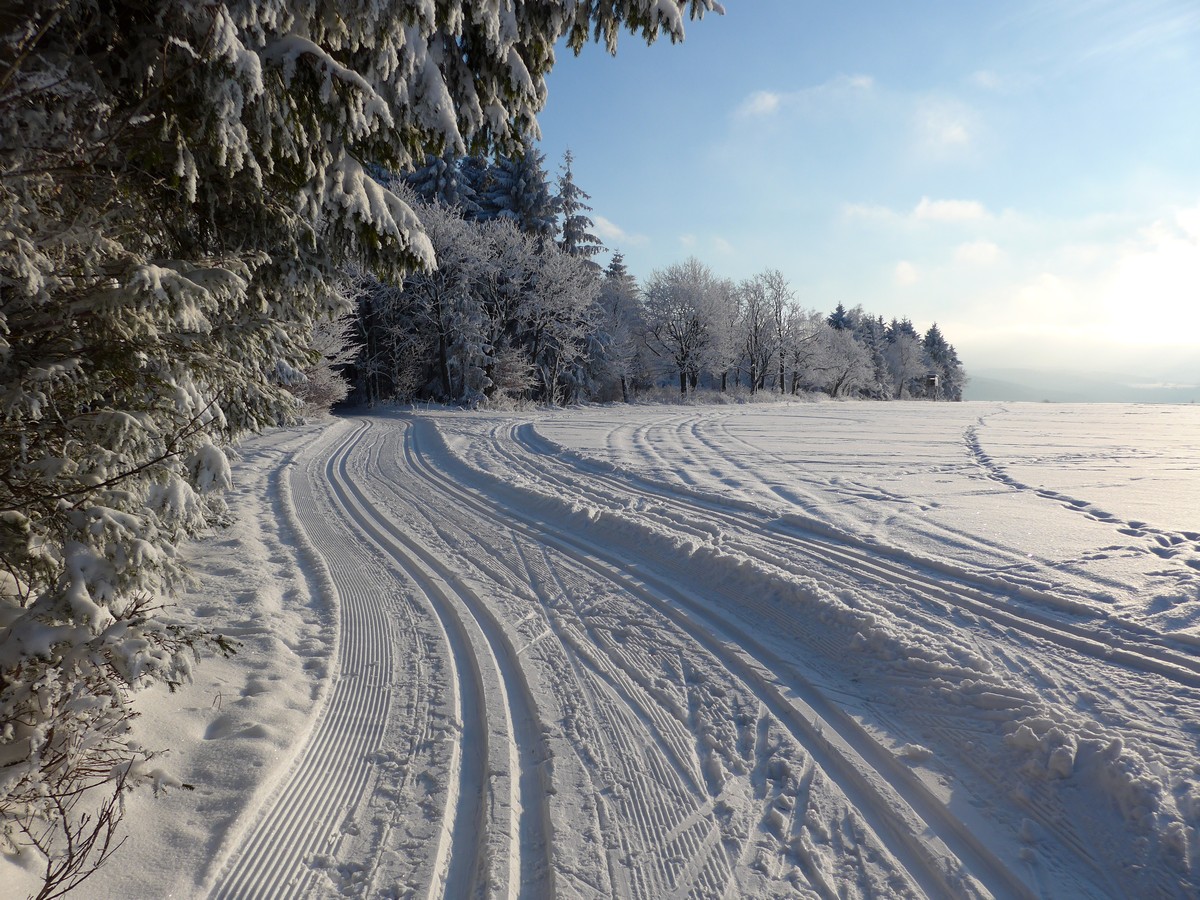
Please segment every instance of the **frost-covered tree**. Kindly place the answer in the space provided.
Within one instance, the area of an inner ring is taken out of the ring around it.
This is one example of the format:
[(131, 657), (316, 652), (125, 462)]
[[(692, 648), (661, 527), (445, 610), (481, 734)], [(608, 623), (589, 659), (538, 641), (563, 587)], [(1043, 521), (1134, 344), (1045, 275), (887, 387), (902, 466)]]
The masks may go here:
[(921, 340), (911, 322), (907, 320), (899, 321), (893, 319), (887, 330), (887, 345), (885, 351), (885, 356), (893, 387), (895, 400), (919, 395), (923, 390), (924, 380), (928, 370), (924, 358)]
[(576, 399), (588, 386), (588, 354), (602, 352), (593, 318), (597, 311), (593, 305), (599, 292), (599, 283), (587, 261), (568, 254), (551, 245), (538, 249), (532, 280), (519, 311), (523, 344), (537, 376), (536, 399), (550, 403), (559, 403), (566, 399)]
[(573, 171), (573, 156), (569, 148), (565, 153), (558, 180), (557, 205), (562, 218), (559, 247), (566, 253), (589, 261), (596, 272), (600, 267), (592, 261), (594, 256), (603, 249), (602, 241), (589, 231), (595, 225), (586, 214), (592, 210), (587, 202), (591, 197), (575, 183)]
[(600, 312), (596, 325), (607, 336), (604, 359), (608, 370), (619, 389), (621, 400), (628, 402), (631, 391), (643, 377), (648, 367), (645, 358), (644, 345), (640, 338), (645, 329), (641, 303), (636, 281), (628, 271), (621, 253), (617, 251), (612, 255), (601, 284), (598, 302)]
[(775, 338), (777, 344), (778, 372), (778, 389), (781, 394), (785, 391), (785, 361), (782, 349), (786, 345), (791, 317), (790, 311), (795, 301), (795, 295), (782, 272), (776, 269), (764, 271), (761, 276), (767, 304), (774, 320), (776, 329)]
[(716, 277), (708, 267), (694, 257), (652, 273), (644, 288), (644, 308), (647, 345), (654, 354), (667, 362), (678, 375), (681, 396), (686, 396), (689, 388), (695, 389), (716, 329), (717, 307), (715, 289)]
[(712, 308), (711, 327), (712, 338), (706, 353), (706, 366), (719, 379), (720, 391), (728, 390), (728, 378), (730, 373), (738, 364), (741, 357), (740, 334), (741, 310), (740, 295), (734, 282), (730, 279), (716, 277), (710, 287)]
[(513, 222), (521, 231), (538, 237), (544, 242), (555, 242), (558, 232), (558, 201), (552, 192), (544, 166), (544, 155), (536, 149), (531, 140), (527, 139), (515, 153), (500, 156), (491, 170), (488, 186), (479, 198), (482, 219), (502, 218)]
[(874, 375), (874, 369), (869, 351), (858, 341), (849, 327), (839, 329), (827, 323), (820, 333), (813, 367), (819, 378), (818, 385), (833, 398), (847, 397), (871, 385)]
[(819, 388), (822, 376), (817, 367), (821, 356), (821, 338), (828, 326), (819, 312), (803, 309), (794, 304), (787, 308), (780, 353), (787, 369), (792, 371), (789, 392), (793, 395), (798, 395), (802, 389)]
[(309, 342), (316, 359), (303, 370), (303, 380), (289, 386), (289, 390), (301, 401), (301, 415), (306, 421), (327, 417), (331, 408), (345, 400), (352, 387), (342, 371), (358, 357), (361, 347), (357, 340), (357, 325), (354, 307), (348, 300), (345, 311), (333, 320), (322, 319), (314, 323), (312, 336)]
[[(388, 364), (388, 371), (401, 371), (411, 359), (420, 375), (409, 387), (413, 392), (440, 400), (472, 403), (482, 397), (489, 384), (483, 372), (491, 357), (479, 286), (490, 263), (490, 247), (485, 224), (465, 221), (458, 210), (439, 203), (416, 203), (412, 204), (439, 260), (436, 271), (409, 273), (398, 287), (381, 285), (375, 290), (374, 319), (369, 325)], [(398, 393), (395, 399), (407, 399)]]
[(221, 512), (217, 493), (230, 479), (220, 443), (293, 414), (296, 401), (286, 389), (315, 358), (310, 345), (314, 324), (346, 308), (335, 281), (355, 261), (388, 278), (433, 265), (432, 249), (410, 208), (365, 174), (368, 163), (399, 172), (445, 149), (514, 152), (535, 129), (558, 39), (576, 51), (593, 36), (614, 51), (619, 30), (682, 38), (684, 9), (696, 15), (718, 7), (714, 0), (512, 4), (452, 0), (306, 4), (257, 0), (27, 0), (0, 13), (0, 560), (0, 850), (43, 853), (48, 891), (70, 888), (103, 856), (119, 806), (84, 824), (75, 803), (95, 785), (124, 788), (146, 779), (145, 754), (130, 741), (127, 690), (142, 683), (186, 678), (191, 652), (206, 636), (171, 625), (160, 606), (181, 584), (174, 546)]
[(743, 281), (739, 286), (742, 312), (741, 327), (741, 344), (748, 371), (751, 394), (756, 393), (764, 388), (765, 380), (779, 349), (776, 324), (768, 297), (766, 284), (762, 274)]

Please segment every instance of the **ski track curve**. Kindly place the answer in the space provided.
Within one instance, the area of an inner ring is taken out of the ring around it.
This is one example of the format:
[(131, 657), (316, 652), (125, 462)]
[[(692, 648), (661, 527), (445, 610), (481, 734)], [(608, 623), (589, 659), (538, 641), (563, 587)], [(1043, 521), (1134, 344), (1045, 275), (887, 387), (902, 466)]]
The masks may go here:
[[(446, 872), (435, 877), (434, 889), (443, 877), (442, 896), (461, 897), (480, 895), (553, 897), (553, 879), (547, 860), (552, 840), (546, 810), (543, 764), (547, 756), (542, 740), (535, 705), (512, 643), (486, 604), (431, 552), (407, 535), (351, 476), (347, 465), (354, 447), (371, 429), (367, 422), (348, 445), (328, 463), (328, 474), (336, 495), (358, 528), (411, 575), (433, 606), (451, 642), (453, 654), (463, 670), (463, 681), (474, 683), (484, 702), (477, 705), (476, 722), (470, 731), (464, 714), (463, 754), (475, 747), (482, 764), (476, 773), (463, 777)], [(463, 841), (471, 842), (464, 861)]]
[[(980, 782), (1054, 837), (1062, 857), (996, 851), (981, 839), (961, 796), (953, 805), (857, 712), (886, 725), (888, 705), (813, 673), (789, 656), (804, 642), (833, 658), (844, 651), (826, 628), (810, 628), (771, 597), (726, 597), (688, 575), (688, 554), (594, 537), (578, 517), (592, 508), (641, 518), (688, 544), (721, 548), (798, 582), (818, 566), (840, 570), (847, 586), (877, 586), (871, 601), (933, 633), (949, 618), (1035, 639), (1098, 662), (1174, 681), (1185, 705), (1200, 686), (1200, 659), (1191, 647), (1124, 620), (1094, 617), (1067, 601), (888, 551), (797, 516), (769, 517), (748, 504), (719, 497), (687, 477), (656, 481), (565, 450), (528, 423), (497, 425), (488, 441), (503, 477), (462, 458), (431, 419), (404, 415), (365, 417), (336, 424), (285, 468), (282, 501), (304, 557), (339, 614), (331, 679), (309, 735), (208, 880), (210, 898), (345, 896), (503, 897), (610, 896), (625, 899), (734, 896), (787, 872), (823, 900), (842, 896), (848, 882), (872, 895), (890, 870), (887, 893), (947, 897), (1042, 897), (1068, 886), (1106, 896), (1149, 890), (1169, 898), (1180, 894), (1167, 873), (1114, 872), (1049, 789), (1035, 782), (1015, 790), (971, 752), (974, 726), (953, 709), (906, 707), (897, 735), (916, 727), (944, 739)], [(707, 431), (726, 427), (721, 414), (688, 413), (653, 423), (623, 423), (606, 436), (607, 447), (668, 465), (659, 445), (672, 443), (702, 467), (719, 449)], [(993, 658), (1054, 694), (1070, 663), (1000, 641)], [(818, 847), (806, 816), (820, 806), (828, 824), (830, 787), (845, 806)], [(568, 835), (595, 835), (578, 862), (555, 843), (557, 823)], [(1016, 686), (992, 699), (997, 714), (1029, 698)], [(973, 462), (1005, 477), (968, 429)], [(1143, 699), (1129, 690), (1111, 696), (1123, 710)], [(1109, 696), (1101, 689), (1091, 701), (1100, 715)], [(771, 634), (774, 623), (796, 642)]]
[[(548, 857), (551, 840), (540, 764), (543, 759), (537, 716), (511, 646), (485, 608), (432, 553), (411, 540), (349, 475), (350, 460), (362, 454), (370, 423), (342, 431), (332, 448), (314, 449), (308, 471), (292, 472), (293, 511), (307, 536), (311, 564), (326, 571), (339, 613), (336, 672), (312, 733), (250, 827), (248, 835), (214, 875), (210, 898), (285, 898), (332, 894), (390, 896), (418, 892), (429, 897), (554, 897)], [(428, 653), (412, 635), (431, 629), (426, 643), (441, 643), (448, 705), (440, 712), (429, 708), (428, 695), (436, 689), (417, 662), (399, 672), (396, 659), (407, 651), (420, 658)], [(408, 805), (441, 806), (440, 814), (431, 811), (427, 834), (397, 836), (388, 849), (389, 832)], [(384, 856), (407, 856), (407, 879), (379, 885)], [(421, 771), (443, 774), (445, 786), (416, 785)], [(415, 621), (423, 607), (436, 628)], [(359, 838), (362, 822), (371, 821), (372, 834)], [(363, 557), (363, 540), (374, 548), (374, 559)], [(411, 596), (399, 595), (404, 581), (411, 585)]]
[(303, 477), (291, 480), (291, 513), (308, 535), (309, 561), (324, 572), (327, 589), (334, 594), (339, 616), (334, 682), (308, 741), (298, 755), (286, 777), (256, 821), (246, 840), (222, 869), (210, 894), (214, 899), (258, 896), (293, 897), (305, 894), (313, 876), (311, 857), (328, 844), (336, 814), (359, 800), (369, 778), (368, 755), (379, 746), (390, 698), (391, 665), (390, 636), (393, 626), (374, 601), (377, 586), (364, 577), (337, 533), (318, 528), (313, 519), (298, 512), (315, 506), (311, 482)]

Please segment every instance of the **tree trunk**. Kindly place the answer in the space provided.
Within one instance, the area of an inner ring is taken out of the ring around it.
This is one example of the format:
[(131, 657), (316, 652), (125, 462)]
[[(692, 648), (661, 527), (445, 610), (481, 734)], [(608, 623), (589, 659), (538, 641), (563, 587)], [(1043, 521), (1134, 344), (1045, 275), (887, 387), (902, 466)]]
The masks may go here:
[(443, 330), (439, 329), (438, 340), (438, 362), (439, 374), (443, 387), (444, 395), (447, 400), (454, 399), (452, 388), (448, 359), (448, 350), (446, 334)]
[(686, 370), (681, 367), (679, 372), (680, 390), (681, 397), (686, 397), (687, 391), (687, 379)]

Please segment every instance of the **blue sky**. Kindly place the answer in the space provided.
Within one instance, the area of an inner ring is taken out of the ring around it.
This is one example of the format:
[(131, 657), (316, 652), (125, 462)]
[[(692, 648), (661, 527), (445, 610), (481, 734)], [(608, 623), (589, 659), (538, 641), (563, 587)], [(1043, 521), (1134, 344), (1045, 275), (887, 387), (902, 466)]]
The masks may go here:
[(563, 50), (549, 80), (549, 100), (540, 120), (548, 168), (555, 172), (567, 146), (574, 152), (576, 181), (592, 195), (593, 214), (606, 245), (620, 248), (638, 277), (694, 254), (722, 275), (740, 279), (769, 267), (783, 270), (805, 306), (827, 311), (840, 302), (886, 316), (909, 316), (921, 328), (936, 320), (971, 367), (1052, 365), (1113, 372), (1149, 366), (1200, 373), (1200, 5), (1194, 0), (1076, 0), (819, 4), (792, 0), (725, 0), (726, 15), (689, 23), (686, 42), (645, 46), (625, 35), (615, 60), (591, 45), (577, 58)]

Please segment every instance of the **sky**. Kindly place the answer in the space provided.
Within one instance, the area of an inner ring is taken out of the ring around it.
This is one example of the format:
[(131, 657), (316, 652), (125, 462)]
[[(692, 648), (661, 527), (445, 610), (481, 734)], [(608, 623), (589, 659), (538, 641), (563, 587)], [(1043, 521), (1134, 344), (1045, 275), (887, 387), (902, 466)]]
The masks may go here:
[(690, 22), (682, 45), (662, 39), (649, 48), (625, 34), (614, 59), (593, 44), (578, 57), (563, 49), (548, 79), (548, 103), (540, 118), (547, 169), (557, 173), (565, 149), (573, 151), (575, 180), (591, 196), (596, 232), (608, 247), (620, 249), (638, 278), (694, 254), (721, 275), (740, 280), (770, 267), (784, 271), (803, 306), (824, 311), (842, 303), (886, 318), (907, 316), (922, 329), (936, 320), (969, 369), (1043, 367), (1200, 379), (1200, 4), (1193, 0), (1014, 0), (1006, 2), (815, 3), (804, 0), (725, 0), (726, 15)]

